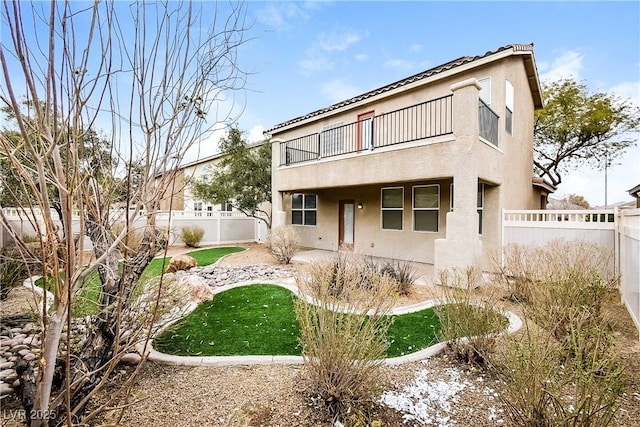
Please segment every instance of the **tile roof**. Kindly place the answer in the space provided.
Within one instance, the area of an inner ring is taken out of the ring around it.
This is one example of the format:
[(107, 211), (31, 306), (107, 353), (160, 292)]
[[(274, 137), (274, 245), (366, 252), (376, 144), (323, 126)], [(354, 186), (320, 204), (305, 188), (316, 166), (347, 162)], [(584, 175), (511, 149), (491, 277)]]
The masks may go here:
[(267, 134), (273, 131), (290, 125), (358, 102), (395, 89), (438, 74), (487, 57), (506, 50), (533, 52), (533, 43), (528, 44), (510, 44), (477, 56), (464, 56), (395, 82), (337, 103), (325, 108), (317, 110), (307, 114), (276, 125), (272, 128), (263, 133)]

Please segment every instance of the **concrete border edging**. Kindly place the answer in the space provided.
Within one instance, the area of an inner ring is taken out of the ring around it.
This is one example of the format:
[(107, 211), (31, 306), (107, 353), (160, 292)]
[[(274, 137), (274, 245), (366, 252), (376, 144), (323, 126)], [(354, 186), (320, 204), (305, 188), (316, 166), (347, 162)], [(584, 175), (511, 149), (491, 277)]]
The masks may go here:
[[(251, 355), (231, 356), (182, 356), (170, 355), (159, 352), (152, 347), (153, 342), (151, 338), (146, 347), (146, 355), (147, 359), (155, 362), (169, 365), (190, 366), (222, 366), (255, 365), (284, 364), (299, 365), (304, 363), (304, 356)], [(255, 284), (268, 284), (282, 287), (289, 290), (298, 296), (302, 296), (309, 303), (315, 303), (314, 299), (306, 294), (302, 294), (296, 285), (294, 278), (290, 277), (276, 282), (272, 280), (251, 280), (218, 287), (214, 291), (214, 295), (237, 287)], [(448, 342), (441, 342), (410, 354), (389, 358), (385, 358), (383, 363), (390, 366), (394, 366), (417, 361), (432, 357), (443, 351)], [(407, 314), (442, 304), (439, 300), (428, 300), (408, 306), (394, 308), (389, 315), (395, 315)], [(508, 318), (509, 324), (508, 328), (500, 334), (511, 334), (519, 330), (523, 325), (522, 320), (513, 312), (505, 310), (501, 313)], [(142, 354), (145, 346), (144, 342), (136, 345), (137, 351)]]

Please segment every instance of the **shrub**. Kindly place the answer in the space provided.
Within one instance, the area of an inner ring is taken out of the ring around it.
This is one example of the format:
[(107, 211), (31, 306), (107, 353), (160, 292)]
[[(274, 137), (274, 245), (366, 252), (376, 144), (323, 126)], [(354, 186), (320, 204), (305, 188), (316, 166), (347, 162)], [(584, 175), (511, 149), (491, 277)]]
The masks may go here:
[(38, 265), (40, 261), (25, 256), (16, 248), (12, 246), (10, 247), (0, 248), (0, 300), (6, 299), (11, 290), (29, 275), (30, 270)]
[(613, 253), (609, 250), (596, 244), (580, 240), (569, 241), (562, 239), (554, 239), (542, 246), (512, 244), (506, 245), (503, 252), (504, 258), (502, 263), (499, 267), (501, 279), (510, 291), (512, 300), (518, 302), (528, 302), (532, 297), (532, 292), (541, 287), (537, 286), (544, 281), (555, 280), (568, 274), (575, 274), (578, 279), (582, 281), (588, 280), (595, 275), (599, 276), (606, 288), (613, 288), (617, 282), (613, 266)]
[(435, 310), (441, 324), (440, 340), (447, 342), (447, 347), (457, 360), (467, 363), (483, 366), (489, 364), (490, 356), (495, 348), (496, 334), (506, 326), (507, 320), (497, 308), (496, 301), (486, 300), (474, 301), (472, 297), (473, 291), (478, 282), (480, 273), (472, 267), (468, 267), (463, 273), (444, 271), (440, 273), (440, 280), (444, 290), (444, 299), (443, 304), (436, 306)]
[(405, 296), (410, 294), (412, 286), (414, 285), (417, 279), (417, 273), (411, 262), (394, 260), (386, 263), (381, 267), (381, 272), (388, 275), (395, 283), (397, 292), (401, 295)]
[[(517, 425), (605, 426), (611, 423), (618, 406), (618, 400), (624, 389), (621, 364), (615, 351), (615, 342), (611, 327), (601, 307), (613, 298), (611, 290), (615, 288), (617, 281), (611, 266), (611, 253), (607, 250), (589, 242), (556, 240), (541, 247), (523, 249), (520, 253), (520, 266), (526, 266), (528, 270), (510, 267), (510, 277), (530, 276), (528, 295), (522, 307), (526, 318), (524, 338), (507, 346), (498, 371), (505, 383), (505, 389), (501, 396), (509, 408), (510, 417)], [(542, 263), (538, 268), (531, 268), (538, 262)]]
[(180, 237), (186, 246), (195, 248), (199, 247), (201, 241), (204, 235), (205, 231), (204, 229), (198, 226), (188, 226), (181, 229)]
[(281, 226), (271, 229), (267, 237), (266, 245), (276, 260), (282, 264), (289, 264), (299, 247), (299, 241), (294, 229), (290, 226)]
[[(137, 252), (142, 241), (143, 235), (141, 231), (134, 229), (130, 228), (119, 243), (118, 248), (123, 255), (126, 252), (133, 253)], [(112, 232), (115, 239), (122, 233), (124, 229), (126, 224), (122, 222), (119, 222), (112, 225)]]
[[(352, 419), (355, 413), (359, 420), (369, 419), (370, 409), (376, 404), (383, 385), (383, 374), (380, 368), (389, 345), (386, 335), (392, 320), (391, 316), (386, 316), (393, 305), (394, 286), (389, 277), (374, 273), (368, 279), (372, 285), (370, 289), (363, 293), (359, 262), (350, 263), (348, 257), (343, 257), (340, 263), (330, 260), (309, 265), (308, 274), (297, 279), (311, 291), (316, 303), (310, 305), (302, 298), (296, 302), (296, 316), (300, 324), (302, 351), (311, 385), (313, 400), (333, 417), (333, 421)], [(335, 290), (339, 282), (341, 300), (339, 307), (335, 301)]]

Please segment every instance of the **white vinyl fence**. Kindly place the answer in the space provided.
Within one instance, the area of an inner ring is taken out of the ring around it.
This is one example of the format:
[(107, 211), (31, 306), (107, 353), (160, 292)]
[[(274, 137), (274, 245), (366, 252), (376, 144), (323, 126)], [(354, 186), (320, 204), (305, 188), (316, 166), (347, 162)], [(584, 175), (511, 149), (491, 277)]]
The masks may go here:
[[(156, 219), (158, 225), (169, 230), (170, 244), (183, 244), (179, 237), (182, 228), (188, 226), (198, 226), (204, 229), (205, 233), (201, 242), (202, 245), (228, 244), (234, 243), (257, 242), (261, 243), (266, 240), (267, 232), (266, 224), (262, 221), (237, 212), (181, 211), (157, 212)], [(9, 225), (16, 233), (22, 236), (37, 236), (37, 224), (42, 222), (42, 216), (36, 211), (34, 215), (28, 211), (14, 208), (4, 208), (3, 212), (8, 219)], [(0, 247), (10, 244), (12, 240), (9, 232), (0, 224)], [(134, 229), (137, 224), (144, 225), (146, 217), (142, 211), (134, 220)], [(80, 232), (79, 220), (74, 217), (72, 227), (75, 233)], [(113, 215), (122, 215), (124, 212), (114, 211)], [(86, 238), (85, 248), (90, 248), (90, 244)], [(54, 213), (54, 219), (58, 215)]]
[(248, 217), (239, 212), (181, 211), (161, 212), (156, 217), (158, 226), (170, 229), (170, 245), (182, 244), (180, 234), (182, 227), (197, 226), (205, 230), (201, 244), (206, 245), (249, 242), (257, 242), (262, 243), (266, 240), (267, 230), (265, 222), (252, 217)]
[(597, 244), (612, 250), (614, 254), (614, 269), (620, 276), (620, 288), (622, 299), (640, 333), (640, 209), (623, 210), (610, 209), (600, 210), (504, 210), (502, 221), (502, 244), (542, 245), (551, 240), (561, 238), (568, 240), (580, 239)]
[(619, 265), (621, 280), (621, 292), (623, 301), (632, 317), (640, 332), (640, 209), (630, 210), (622, 211), (619, 217), (618, 237), (619, 251)]

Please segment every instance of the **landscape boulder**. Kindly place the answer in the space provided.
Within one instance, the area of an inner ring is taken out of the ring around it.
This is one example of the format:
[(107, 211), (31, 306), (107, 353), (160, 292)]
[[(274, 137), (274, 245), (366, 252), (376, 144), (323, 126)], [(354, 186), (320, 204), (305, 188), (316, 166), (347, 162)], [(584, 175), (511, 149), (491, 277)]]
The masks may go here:
[(197, 266), (197, 260), (189, 255), (181, 254), (173, 257), (172, 258), (169, 265), (166, 270), (166, 273), (174, 273), (180, 270), (187, 270)]
[(206, 300), (211, 300), (214, 295), (213, 291), (210, 286), (206, 284), (202, 277), (195, 275), (190, 275), (186, 276), (183, 276), (178, 279), (178, 286), (186, 290), (188, 293), (190, 300), (198, 304)]

